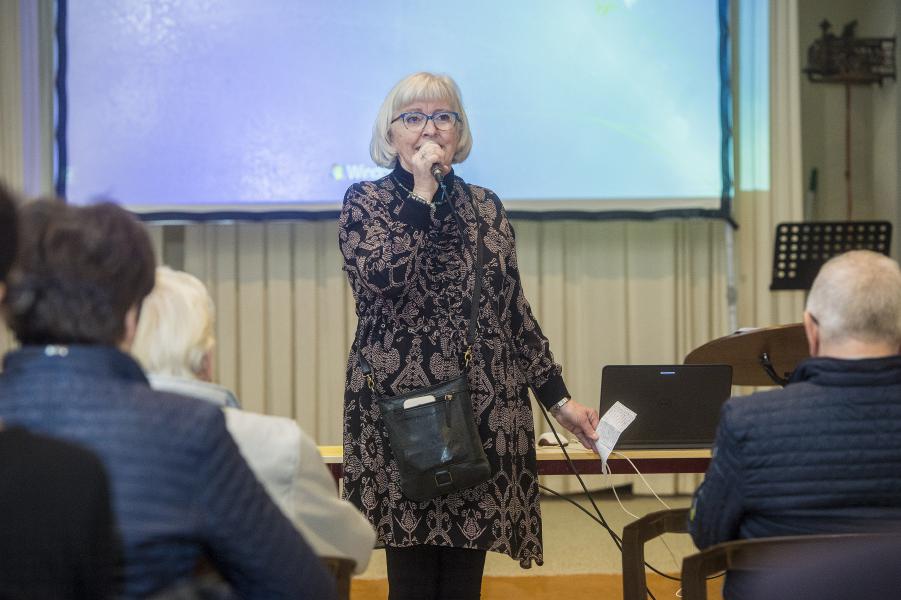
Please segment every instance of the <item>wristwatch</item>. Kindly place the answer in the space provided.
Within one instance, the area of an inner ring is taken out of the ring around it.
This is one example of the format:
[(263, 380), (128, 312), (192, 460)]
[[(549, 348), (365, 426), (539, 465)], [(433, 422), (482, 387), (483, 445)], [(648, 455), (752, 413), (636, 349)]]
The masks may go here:
[(565, 404), (572, 399), (568, 397), (564, 397), (550, 408), (550, 412), (555, 415)]

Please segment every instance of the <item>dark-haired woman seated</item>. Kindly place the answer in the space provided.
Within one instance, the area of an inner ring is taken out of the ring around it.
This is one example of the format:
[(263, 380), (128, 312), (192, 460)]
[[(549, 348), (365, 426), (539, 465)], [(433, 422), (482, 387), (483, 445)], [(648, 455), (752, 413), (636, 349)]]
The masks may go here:
[[(41, 598), (96, 599), (113, 598), (116, 594), (120, 553), (110, 502), (109, 486), (104, 467), (93, 453), (74, 444), (35, 434), (0, 422), (0, 565), (0, 598)], [(16, 211), (12, 195), (0, 184), (0, 299), (4, 296), (6, 279), (15, 254), (17, 234)]]
[(132, 343), (142, 301), (154, 285), (155, 261), (147, 232), (132, 216), (118, 206), (108, 203), (80, 208), (53, 201), (41, 201), (22, 208), (19, 254), (9, 280), (3, 311), (22, 348), (7, 355), (0, 381), (0, 420), (75, 442), (95, 451), (107, 469), (111, 483), (113, 504), (124, 546), (124, 596), (141, 598), (190, 578), (199, 559), (204, 555), (242, 598), (334, 598), (334, 582), (304, 540), (268, 496), (247, 465), (227, 431), (221, 410), (213, 405), (152, 390), (137, 363), (126, 352)]

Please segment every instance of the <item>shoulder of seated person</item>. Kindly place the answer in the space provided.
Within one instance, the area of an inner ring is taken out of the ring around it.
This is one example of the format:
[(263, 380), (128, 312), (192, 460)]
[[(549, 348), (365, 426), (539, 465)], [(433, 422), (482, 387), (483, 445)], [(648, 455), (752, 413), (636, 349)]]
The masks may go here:
[(176, 393), (154, 390), (149, 390), (140, 399), (143, 410), (162, 419), (198, 419), (224, 422), (221, 407), (206, 401)]
[(229, 427), (251, 428), (259, 432), (268, 432), (274, 435), (289, 435), (294, 436), (303, 435), (295, 420), (285, 417), (257, 413), (230, 407), (226, 407), (222, 409)]
[(787, 398), (796, 396), (798, 395), (792, 392), (797, 390), (790, 391), (785, 388), (778, 387), (778, 388), (760, 390), (748, 395), (740, 396), (736, 396), (729, 398), (725, 404), (726, 408), (733, 413), (760, 412), (766, 412), (771, 410), (771, 403), (783, 403)]

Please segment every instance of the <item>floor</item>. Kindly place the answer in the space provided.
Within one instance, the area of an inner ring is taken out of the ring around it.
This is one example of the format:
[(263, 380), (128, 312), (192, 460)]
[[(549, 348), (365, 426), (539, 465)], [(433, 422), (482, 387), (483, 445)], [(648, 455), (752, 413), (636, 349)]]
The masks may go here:
[[(620, 576), (612, 574), (599, 574), (597, 575), (569, 575), (502, 577), (485, 576), (482, 588), (482, 600), (507, 600), (514, 599), (545, 600), (578, 599), (603, 600), (608, 599), (617, 600), (622, 598), (622, 585)], [(387, 598), (387, 584), (385, 580), (375, 579), (354, 580), (351, 597), (352, 600), (383, 600)], [(678, 598), (678, 584), (653, 574), (648, 576), (648, 585), (657, 600), (674, 600)], [(708, 599), (713, 600), (721, 600), (720, 584), (712, 581), (708, 586)]]
[[(607, 533), (586, 515), (563, 499), (542, 497), (545, 564), (525, 571), (506, 555), (488, 553), (482, 596), (483, 600), (505, 600), (509, 598), (534, 600), (557, 599), (564, 597), (581, 597), (597, 599), (622, 597), (620, 554)], [(647, 544), (646, 560), (665, 573), (678, 573), (681, 567), (681, 557), (694, 552), (696, 548), (686, 534), (669, 534)], [(597, 505), (612, 528), (620, 534), (623, 526), (634, 519), (623, 510), (640, 515), (665, 508), (653, 497), (623, 497), (623, 508), (611, 496), (595, 495)], [(384, 551), (376, 550), (365, 573), (353, 579), (352, 600), (383, 600), (387, 598), (387, 590)], [(677, 598), (678, 584), (649, 573), (649, 586), (658, 600)], [(662, 498), (671, 508), (684, 507), (691, 501), (688, 496)], [(710, 598), (719, 598), (719, 581), (710, 584)], [(569, 497), (590, 510), (590, 504), (585, 498)]]

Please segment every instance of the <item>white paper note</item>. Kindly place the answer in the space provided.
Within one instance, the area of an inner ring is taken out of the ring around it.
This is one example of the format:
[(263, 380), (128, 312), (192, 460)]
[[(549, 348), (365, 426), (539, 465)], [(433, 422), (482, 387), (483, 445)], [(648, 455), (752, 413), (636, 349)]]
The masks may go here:
[(433, 403), (437, 400), (434, 395), (427, 395), (425, 396), (415, 397), (404, 400), (403, 405), (403, 409), (409, 409), (426, 404)]
[(595, 445), (602, 460), (602, 470), (606, 470), (606, 463), (616, 444), (622, 432), (633, 422), (636, 417), (636, 413), (617, 401), (611, 407), (602, 417), (596, 429), (598, 436)]

